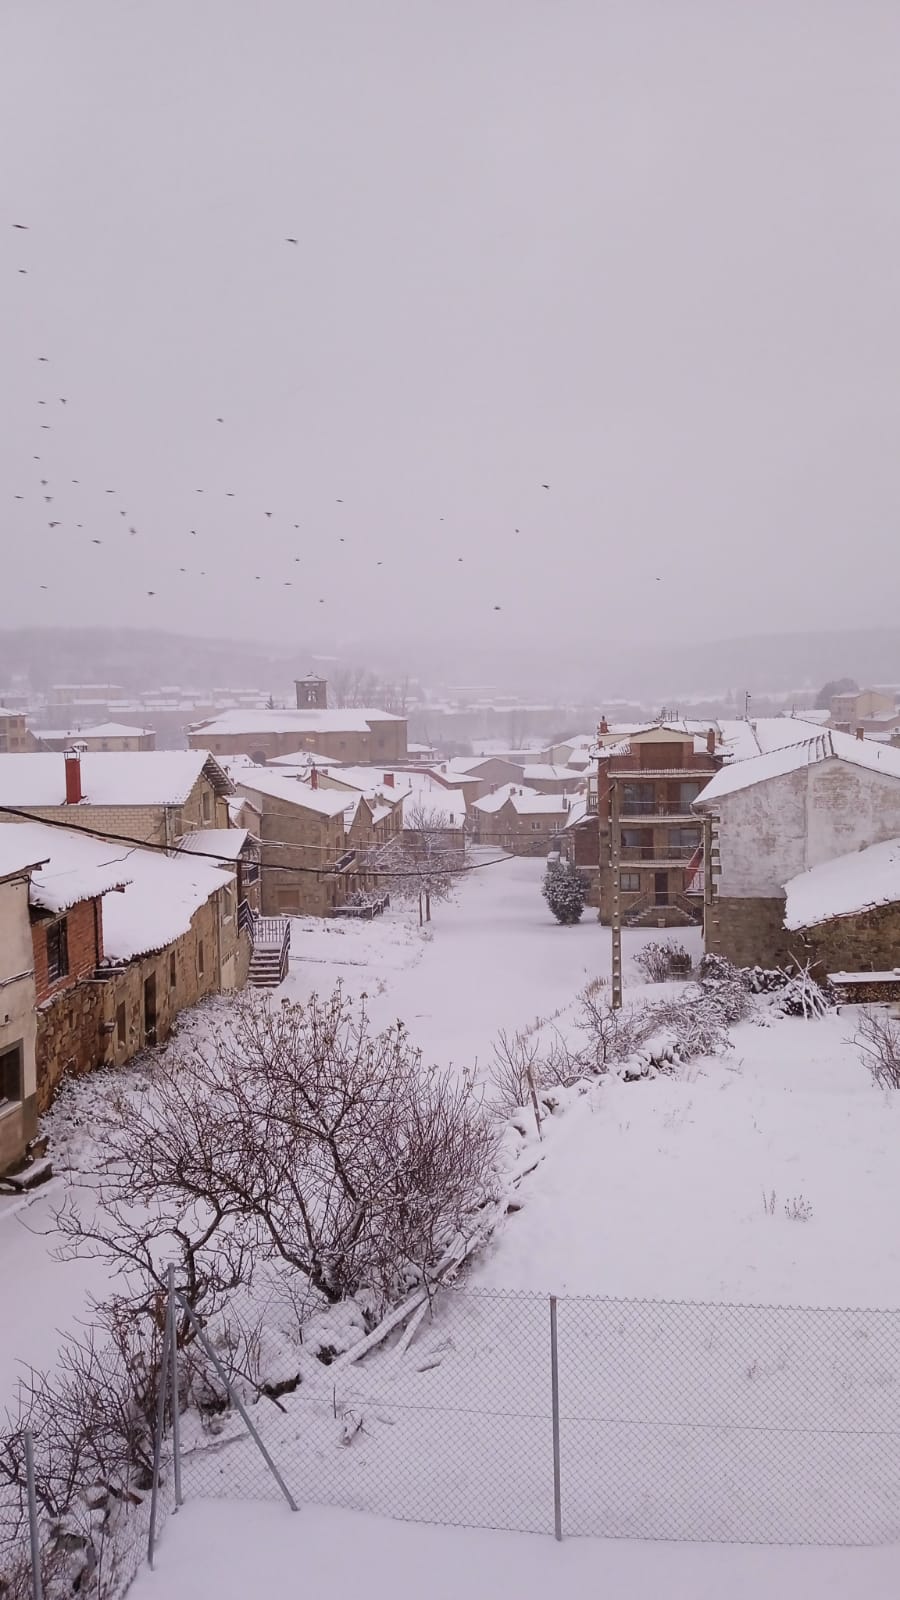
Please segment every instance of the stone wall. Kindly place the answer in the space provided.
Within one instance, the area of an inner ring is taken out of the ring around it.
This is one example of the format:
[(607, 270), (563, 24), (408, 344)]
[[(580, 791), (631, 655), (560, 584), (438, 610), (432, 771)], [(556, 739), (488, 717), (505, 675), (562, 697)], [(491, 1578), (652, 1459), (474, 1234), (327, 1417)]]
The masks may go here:
[(253, 803), (261, 809), (261, 906), (263, 916), (296, 915), (330, 915), (337, 904), (343, 904), (346, 892), (346, 879), (322, 870), (337, 860), (347, 848), (343, 813), (331, 818), (287, 800), (252, 790)]
[(828, 971), (890, 971), (900, 965), (900, 903), (894, 903), (849, 916), (835, 919), (798, 932), (791, 936), (799, 946), (808, 950), (810, 959), (821, 962)]
[(801, 962), (806, 960), (802, 937), (784, 928), (785, 897), (752, 899), (717, 897), (706, 939), (706, 948), (722, 955), (737, 966), (760, 966), (768, 967), (786, 964), (796, 952)]
[(106, 985), (103, 981), (89, 980), (70, 987), (39, 1006), (37, 1013), (36, 1059), (37, 1067), (37, 1111), (42, 1114), (49, 1108), (62, 1078), (67, 1074), (82, 1075), (103, 1064), (107, 1057), (108, 1041), (104, 1032)]
[(0, 1108), (0, 1172), (18, 1162), (36, 1131), (35, 994), (27, 877), (0, 882), (0, 1050), (22, 1046), (22, 1100)]

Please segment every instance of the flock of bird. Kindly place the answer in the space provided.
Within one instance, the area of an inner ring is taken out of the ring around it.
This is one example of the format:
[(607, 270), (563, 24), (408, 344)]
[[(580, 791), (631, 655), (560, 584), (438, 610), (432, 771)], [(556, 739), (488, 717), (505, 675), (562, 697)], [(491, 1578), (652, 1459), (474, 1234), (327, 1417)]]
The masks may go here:
[[(53, 531), (70, 525), (59, 514), (59, 496), (56, 492), (61, 486), (57, 480), (40, 474), (33, 498), (41, 498), (47, 510), (47, 527)], [(57, 395), (50, 398), (45, 396), (38, 399), (37, 406), (51, 409), (42, 412), (45, 417), (52, 415), (55, 406), (67, 407), (69, 396)], [(45, 450), (52, 450), (52, 441), (41, 441), (42, 450), (32, 455), (41, 473), (50, 471), (50, 465), (45, 458)], [(104, 546), (104, 539), (86, 532), (82, 522), (75, 522), (73, 532), (85, 535), (85, 542), (97, 547)], [(128, 521), (128, 510), (119, 506), (119, 516), (126, 522), (128, 539), (140, 538), (139, 530), (134, 521)], [(217, 491), (199, 487), (194, 491), (198, 495), (208, 494), (212, 500), (219, 491), (228, 501), (237, 498), (232, 490)], [(207, 570), (179, 565), (178, 574), (207, 578)], [(55, 429), (55, 423), (43, 420), (38, 424), (39, 432), (53, 433)], [(15, 221), (11, 227), (21, 233), (31, 232), (29, 224)], [(35, 357), (38, 364), (53, 367), (50, 359), (45, 353)], [(295, 587), (293, 578), (280, 578), (281, 588)], [(12, 497), (18, 502), (25, 502), (32, 497), (16, 491)], [(82, 487), (83, 479), (73, 477), (65, 487)], [(161, 591), (154, 588), (145, 590), (147, 598), (156, 599)], [(262, 514), (270, 522), (276, 514), (271, 509), (265, 509)], [(104, 487), (105, 495), (116, 497), (118, 492), (115, 488)], [(298, 238), (288, 237), (284, 242), (292, 246), (300, 245)], [(188, 538), (198, 538), (198, 530), (192, 527), (187, 532)], [(384, 566), (384, 560), (378, 557), (373, 564), (377, 570)], [(341, 533), (336, 540), (341, 545), (347, 544), (347, 536)], [(258, 584), (264, 581), (263, 572), (252, 575)], [(50, 590), (51, 584), (41, 582), (37, 587), (43, 591)], [(225, 427), (225, 416), (216, 416), (216, 423)], [(464, 557), (460, 555), (455, 557), (455, 565), (464, 565)], [(335, 497), (335, 505), (345, 505), (344, 497)], [(28, 276), (28, 268), (18, 267), (18, 274)], [(542, 481), (540, 489), (550, 492), (550, 484)], [(295, 554), (292, 564), (300, 564), (304, 558)], [(495, 602), (491, 609), (496, 613), (504, 608)], [(322, 596), (317, 600), (320, 606), (326, 606), (326, 598)], [(300, 532), (300, 524), (294, 522), (291, 531)], [(52, 373), (48, 373), (48, 392), (52, 387), (50, 380)]]

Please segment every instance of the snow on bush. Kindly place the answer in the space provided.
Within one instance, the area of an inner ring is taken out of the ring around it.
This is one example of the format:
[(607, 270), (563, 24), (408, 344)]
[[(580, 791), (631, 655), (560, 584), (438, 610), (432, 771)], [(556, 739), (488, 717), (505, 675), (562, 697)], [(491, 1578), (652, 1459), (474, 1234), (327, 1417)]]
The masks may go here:
[(650, 982), (663, 982), (667, 980), (687, 977), (692, 969), (692, 957), (684, 945), (674, 940), (648, 942), (637, 951), (633, 958), (636, 965)]
[(555, 919), (563, 925), (572, 925), (580, 921), (585, 905), (588, 888), (588, 880), (570, 861), (548, 865), (542, 885), (542, 892)]

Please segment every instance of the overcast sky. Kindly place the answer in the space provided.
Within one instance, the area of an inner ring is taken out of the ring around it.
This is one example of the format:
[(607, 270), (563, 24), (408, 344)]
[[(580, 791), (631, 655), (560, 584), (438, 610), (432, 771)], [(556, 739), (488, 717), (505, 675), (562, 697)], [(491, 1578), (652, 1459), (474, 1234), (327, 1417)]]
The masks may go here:
[(341, 645), (386, 630), (507, 645), (601, 632), (642, 640), (896, 621), (900, 580), (900, 4), (893, 0), (49, 0), (1, 0), (0, 143), (5, 154), (0, 442), (3, 623), (123, 623)]

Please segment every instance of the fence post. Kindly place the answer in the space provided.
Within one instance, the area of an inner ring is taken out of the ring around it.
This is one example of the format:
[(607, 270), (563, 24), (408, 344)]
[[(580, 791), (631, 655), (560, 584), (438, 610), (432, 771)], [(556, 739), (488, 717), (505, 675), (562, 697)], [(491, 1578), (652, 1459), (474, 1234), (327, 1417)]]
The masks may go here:
[(562, 1539), (560, 1421), (559, 1398), (558, 1333), (557, 1320), (557, 1296), (550, 1296), (551, 1381), (552, 1406), (553, 1466), (554, 1490), (554, 1529), (555, 1537), (558, 1541)]
[(177, 1297), (194, 1328), (195, 1332), (207, 1355), (213, 1364), (231, 1399), (292, 1511), (297, 1511), (298, 1507), (285, 1482), (254, 1425), (240, 1397), (233, 1388), (223, 1367), (207, 1338), (192, 1308), (182, 1294), (178, 1294)]
[(29, 1517), (32, 1576), (32, 1592), (33, 1600), (43, 1600), (41, 1556), (34, 1469), (33, 1436), (30, 1430), (24, 1434), (28, 1507)]
[(148, 1562), (152, 1571), (154, 1554), (162, 1442), (165, 1408), (167, 1381), (169, 1370), (169, 1351), (171, 1322), (167, 1310), (159, 1373), (159, 1383), (153, 1465), (150, 1519), (148, 1535)]
[(170, 1350), (171, 1371), (170, 1376), (175, 1499), (175, 1511), (183, 1504), (181, 1469), (180, 1425), (177, 1339), (175, 1293), (175, 1263), (169, 1263), (167, 1271), (167, 1284)]

